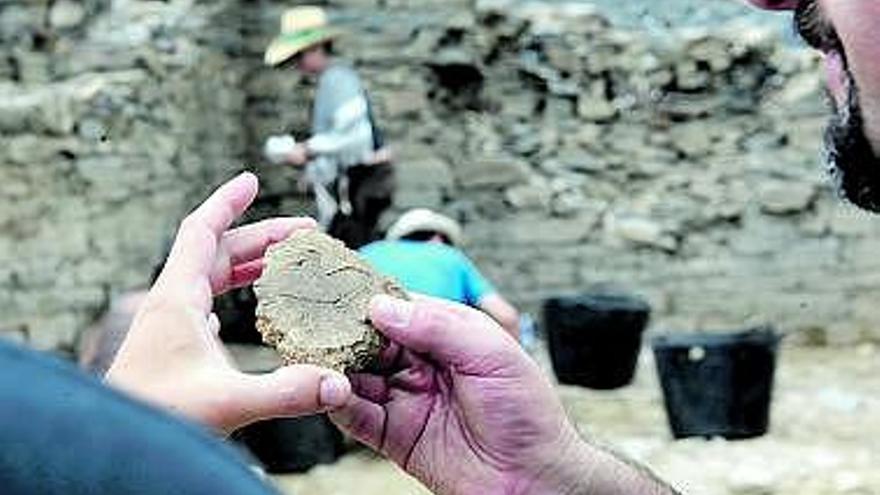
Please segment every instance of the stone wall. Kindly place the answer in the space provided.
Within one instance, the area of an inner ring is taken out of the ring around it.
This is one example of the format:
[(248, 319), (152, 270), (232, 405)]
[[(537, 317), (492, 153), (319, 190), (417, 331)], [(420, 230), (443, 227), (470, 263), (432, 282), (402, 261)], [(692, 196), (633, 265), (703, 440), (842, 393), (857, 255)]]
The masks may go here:
[(145, 284), (182, 214), (212, 186), (241, 167), (241, 157), (246, 145), (239, 121), (246, 97), (239, 89), (242, 72), (229, 59), (239, 45), (235, 36), (223, 47), (222, 31), (210, 31), (215, 8), (210, 2), (71, 1), (4, 3), (0, 7), (0, 40), (4, 48), (0, 69), (0, 98), (4, 107), (0, 120), (3, 144), (0, 154), (0, 294), (0, 332), (42, 348), (69, 350), (82, 327), (105, 305), (110, 294)]
[[(848, 342), (879, 336), (880, 313), (871, 304), (880, 293), (880, 265), (872, 254), (879, 225), (833, 198), (818, 165), (819, 136), (824, 117), (816, 58), (784, 47), (768, 29), (731, 24), (649, 36), (615, 28), (588, 6), (527, 4), (512, 9), (508, 0), (344, 0), (331, 6), (334, 16), (350, 33), (337, 43), (338, 50), (356, 64), (368, 84), (382, 124), (399, 157), (398, 211), (414, 206), (436, 207), (465, 222), (468, 251), (504, 293), (533, 312), (544, 298), (602, 283), (645, 295), (655, 307), (655, 329), (719, 328), (770, 321), (804, 341)], [(1, 115), (0, 248), (0, 328), (41, 348), (66, 348), (111, 293), (144, 284), (180, 216), (210, 187), (246, 165), (260, 172), (265, 189), (253, 217), (307, 212), (294, 171), (264, 164), (258, 153), (264, 136), (278, 131), (306, 132), (310, 91), (294, 73), (265, 70), (260, 64), (262, 49), (273, 34), (282, 2), (268, 1), (58, 1), (0, 6), (0, 31), (6, 56), (0, 62), (0, 93), (8, 109)]]

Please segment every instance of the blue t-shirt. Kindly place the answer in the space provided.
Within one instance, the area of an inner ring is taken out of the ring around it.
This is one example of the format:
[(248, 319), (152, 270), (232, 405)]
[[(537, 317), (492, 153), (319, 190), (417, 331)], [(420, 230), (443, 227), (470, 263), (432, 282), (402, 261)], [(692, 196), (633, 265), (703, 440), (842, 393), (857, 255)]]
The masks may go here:
[(361, 248), (360, 252), (379, 272), (397, 279), (410, 291), (475, 306), (486, 296), (495, 293), (495, 289), (466, 256), (456, 248), (440, 243), (401, 240), (375, 242)]

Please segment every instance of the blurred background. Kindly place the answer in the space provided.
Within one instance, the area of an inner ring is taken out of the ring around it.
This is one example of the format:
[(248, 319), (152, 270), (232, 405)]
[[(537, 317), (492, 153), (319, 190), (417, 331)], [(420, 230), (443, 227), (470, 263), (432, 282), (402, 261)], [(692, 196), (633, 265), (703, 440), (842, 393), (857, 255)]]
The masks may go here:
[[(651, 352), (641, 352), (633, 385), (610, 392), (560, 384), (560, 394), (581, 429), (646, 463), (686, 492), (713, 494), (880, 493), (878, 427), (880, 370), (875, 344), (880, 338), (880, 259), (876, 255), (880, 222), (835, 199), (820, 165), (821, 131), (826, 118), (818, 58), (795, 42), (788, 17), (753, 12), (738, 0), (595, 0), (591, 2), (488, 0), (339, 0), (324, 5), (346, 33), (336, 44), (337, 53), (355, 66), (370, 91), (377, 117), (397, 157), (398, 188), (385, 225), (408, 207), (432, 207), (463, 223), (466, 252), (507, 297), (539, 321), (532, 352), (551, 374), (543, 317), (545, 300), (599, 289), (636, 295), (650, 305), (649, 337), (673, 333), (742, 330), (769, 323), (782, 335), (769, 435), (746, 441), (672, 439)], [(250, 218), (312, 213), (311, 200), (297, 188), (298, 171), (266, 162), (261, 151), (266, 136), (282, 133), (307, 134), (312, 87), (294, 72), (263, 67), (262, 52), (277, 30), (281, 11), (299, 3), (262, 0), (0, 0), (0, 309), (0, 336), (74, 358), (83, 333), (119, 294), (147, 286), (182, 216), (221, 181), (246, 168), (259, 174), (264, 188)], [(303, 474), (279, 476), (280, 485), (296, 493), (420, 493), (418, 486), (395, 468), (361, 451)]]

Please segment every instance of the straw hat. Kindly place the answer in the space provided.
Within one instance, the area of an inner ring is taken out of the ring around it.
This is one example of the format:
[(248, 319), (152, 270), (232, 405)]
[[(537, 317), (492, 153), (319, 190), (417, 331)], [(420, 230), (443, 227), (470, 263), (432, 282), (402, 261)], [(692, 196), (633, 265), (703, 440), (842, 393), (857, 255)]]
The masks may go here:
[(387, 233), (386, 237), (391, 240), (398, 240), (411, 234), (418, 232), (436, 232), (447, 237), (452, 244), (456, 246), (462, 242), (463, 236), (461, 227), (455, 220), (428, 209), (421, 208), (410, 210), (400, 217), (390, 228)]
[(288, 9), (282, 14), (280, 34), (273, 40), (265, 52), (264, 61), (267, 65), (276, 66), (305, 50), (328, 41), (338, 36), (341, 32), (329, 26), (327, 15), (323, 8), (313, 6), (305, 6)]

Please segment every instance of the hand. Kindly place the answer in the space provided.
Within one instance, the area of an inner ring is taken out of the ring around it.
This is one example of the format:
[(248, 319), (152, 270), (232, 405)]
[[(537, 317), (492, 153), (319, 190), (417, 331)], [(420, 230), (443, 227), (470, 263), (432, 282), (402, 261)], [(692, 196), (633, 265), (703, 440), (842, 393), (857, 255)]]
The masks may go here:
[(390, 147), (385, 146), (375, 151), (365, 161), (365, 165), (384, 164), (393, 162), (394, 157), (393, 153)]
[(519, 493), (554, 482), (541, 480), (555, 471), (554, 464), (563, 456), (570, 456), (580, 443), (549, 383), (534, 363), (500, 327), (479, 311), (434, 300), (412, 303), (379, 296), (371, 308), (371, 320), (393, 343), (383, 352), (382, 361), (389, 375), (360, 374), (350, 377), (356, 393), (347, 406), (330, 414), (335, 423), (362, 442), (386, 455), (436, 493), (447, 494), (497, 493)]
[(230, 289), (250, 284), (262, 274), (263, 256), (268, 246), (284, 239), (297, 229), (315, 228), (312, 219), (278, 218), (228, 230), (254, 200), (258, 187), (254, 174), (244, 173), (219, 188), (181, 223), (173, 246), (164, 268), (140, 309), (106, 377), (109, 383), (142, 399), (227, 432), (254, 421), (271, 417), (300, 415), (324, 411), (345, 403), (352, 394), (348, 380), (337, 372), (312, 366), (287, 366), (265, 375), (248, 375), (237, 370), (230, 361), (218, 337), (219, 321), (212, 311), (212, 297)]
[(303, 143), (297, 143), (295, 147), (286, 155), (286, 163), (296, 166), (300, 166), (304, 165), (308, 162), (309, 158), (309, 152), (307, 146)]
[(370, 319), (392, 341), (379, 360), (387, 373), (354, 375), (351, 379), (356, 393), (346, 406), (331, 412), (332, 421), (368, 446), (383, 453), (437, 494), (588, 494), (669, 494), (673, 492), (646, 472), (622, 461), (608, 452), (584, 442), (568, 420), (554, 390), (537, 366), (497, 324), (478, 310), (430, 299), (413, 303), (379, 295), (372, 303)]

